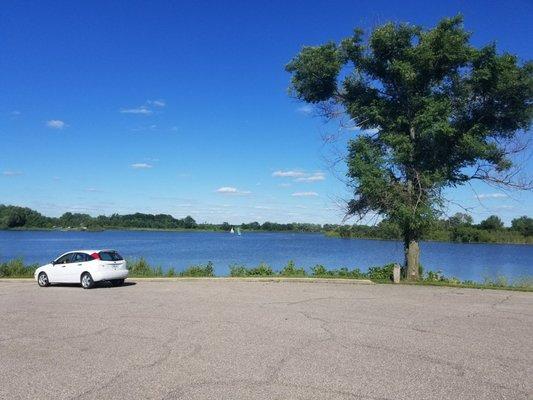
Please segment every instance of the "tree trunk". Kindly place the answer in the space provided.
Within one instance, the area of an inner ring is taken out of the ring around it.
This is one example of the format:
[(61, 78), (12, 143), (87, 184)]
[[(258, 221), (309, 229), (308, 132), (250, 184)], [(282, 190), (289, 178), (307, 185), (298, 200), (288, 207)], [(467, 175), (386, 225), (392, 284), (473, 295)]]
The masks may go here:
[(419, 280), (419, 262), (420, 252), (418, 240), (413, 238), (406, 238), (404, 247), (405, 249), (405, 275), (406, 279), (411, 280)]

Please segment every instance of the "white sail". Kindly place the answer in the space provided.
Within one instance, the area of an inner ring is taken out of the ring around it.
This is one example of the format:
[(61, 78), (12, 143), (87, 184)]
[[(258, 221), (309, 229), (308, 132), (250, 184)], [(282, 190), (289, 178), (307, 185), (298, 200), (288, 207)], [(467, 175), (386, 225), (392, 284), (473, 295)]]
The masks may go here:
[(241, 236), (239, 235), (241, 235), (241, 231), (239, 227), (237, 229), (237, 235)]
[(233, 226), (230, 231), (230, 233), (232, 233), (233, 235), (234, 231)]

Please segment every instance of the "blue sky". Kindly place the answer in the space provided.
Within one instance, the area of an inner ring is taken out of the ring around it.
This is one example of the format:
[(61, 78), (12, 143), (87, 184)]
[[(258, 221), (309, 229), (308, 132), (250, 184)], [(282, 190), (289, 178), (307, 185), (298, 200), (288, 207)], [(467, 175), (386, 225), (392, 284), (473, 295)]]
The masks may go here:
[[(432, 27), (440, 18), (461, 12), (477, 46), (496, 40), (498, 47), (516, 54), (522, 59), (531, 59), (533, 3), (526, 1), (503, 2), (495, 1), (348, 1), (280, 2), (191, 2), (137, 1), (47, 2), (5, 1), (0, 12), (0, 32), (2, 55), (0, 59), (0, 134), (2, 153), (0, 160), (0, 203), (28, 206), (48, 215), (59, 215), (65, 211), (86, 212), (93, 215), (132, 212), (169, 213), (179, 218), (190, 214), (199, 222), (287, 221), (340, 223), (343, 214), (339, 202), (350, 197), (342, 181), (343, 165), (331, 168), (332, 160), (345, 149), (341, 142), (357, 132), (345, 131), (338, 145), (325, 145), (323, 138), (338, 131), (338, 124), (326, 124), (309, 114), (309, 109), (286, 94), (289, 78), (283, 67), (303, 45), (315, 45), (349, 36), (355, 26), (367, 29), (387, 21), (405, 21)], [(533, 196), (529, 193), (503, 193), (484, 185), (477, 184), (447, 192), (447, 197), (470, 208), (476, 221), (496, 212), (507, 222), (517, 215), (533, 215)], [(526, 161), (526, 173), (533, 174), (532, 160)], [(449, 214), (461, 209), (450, 204)]]

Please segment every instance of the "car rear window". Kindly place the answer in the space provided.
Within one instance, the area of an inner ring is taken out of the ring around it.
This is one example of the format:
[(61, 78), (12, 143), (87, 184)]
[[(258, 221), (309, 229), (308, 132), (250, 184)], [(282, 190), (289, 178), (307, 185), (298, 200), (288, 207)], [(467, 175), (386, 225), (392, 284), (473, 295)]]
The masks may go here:
[(117, 252), (113, 251), (103, 251), (99, 253), (100, 257), (101, 260), (106, 261), (119, 261), (123, 260), (122, 256)]

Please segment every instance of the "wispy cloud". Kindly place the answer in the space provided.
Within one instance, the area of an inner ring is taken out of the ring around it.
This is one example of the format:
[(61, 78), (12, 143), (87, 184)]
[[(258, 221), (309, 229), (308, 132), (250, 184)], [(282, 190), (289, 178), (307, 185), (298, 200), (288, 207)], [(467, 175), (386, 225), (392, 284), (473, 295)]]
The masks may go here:
[(97, 193), (104, 192), (100, 189), (95, 188), (89, 187), (91, 188), (86, 188), (85, 191), (88, 192), (93, 193)]
[(319, 171), (311, 173), (299, 170), (278, 170), (273, 173), (272, 176), (275, 177), (288, 178), (292, 178), (296, 182), (316, 182), (325, 180), (326, 176), (324, 172)]
[(314, 192), (296, 192), (292, 194), (292, 196), (297, 197), (314, 197), (318, 196), (318, 193)]
[(484, 199), (491, 199), (506, 198), (509, 196), (503, 193), (486, 193), (484, 194), (478, 194), (475, 196), (476, 198), (481, 200)]
[(137, 107), (129, 108), (121, 108), (119, 112), (125, 114), (129, 114), (146, 115), (144, 116), (150, 115), (154, 113), (154, 108), (162, 108), (166, 106), (166, 102), (162, 98), (157, 100), (147, 100), (144, 104)]
[(232, 187), (227, 186), (225, 187), (221, 187), (216, 190), (217, 193), (227, 195), (246, 195), (251, 193), (250, 191), (246, 191), (237, 189), (238, 188)]
[(310, 174), (307, 176), (300, 177), (295, 180), (297, 182), (313, 182), (322, 181), (326, 179), (325, 177), (325, 173), (321, 172), (317, 172)]
[(2, 172), (2, 175), (8, 177), (12, 177), (19, 176), (23, 175), (23, 172), (19, 171), (15, 171), (7, 170)]
[(133, 108), (122, 108), (119, 113), (128, 114), (149, 115), (150, 115), (154, 112), (146, 106), (143, 106), (145, 105)]
[(146, 163), (136, 163), (129, 165), (134, 169), (148, 169), (153, 167), (153, 165)]
[(277, 170), (279, 171), (275, 171), (272, 175), (274, 177), (282, 177), (297, 178), (306, 176), (305, 172), (301, 171), (293, 170)]
[(65, 121), (53, 119), (51, 120), (46, 121), (46, 126), (53, 129), (63, 129), (69, 126), (64, 122)]
[(161, 108), (166, 106), (166, 104), (165, 100), (161, 99), (157, 99), (159, 100), (149, 100), (148, 99), (147, 104), (152, 105), (155, 107), (157, 107)]

